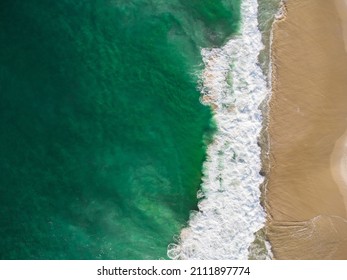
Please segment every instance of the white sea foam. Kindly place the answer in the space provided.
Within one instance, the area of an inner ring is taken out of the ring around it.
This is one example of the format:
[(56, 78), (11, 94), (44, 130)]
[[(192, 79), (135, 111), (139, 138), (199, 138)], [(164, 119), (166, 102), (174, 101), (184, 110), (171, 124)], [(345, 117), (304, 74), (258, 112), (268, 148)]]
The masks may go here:
[(248, 259), (248, 247), (254, 240), (254, 233), (264, 226), (265, 218), (265, 213), (260, 204), (260, 185), (264, 179), (259, 173), (261, 168), (260, 149), (257, 143), (262, 127), (262, 113), (258, 107), (269, 92), (266, 86), (265, 78), (258, 64), (258, 55), (263, 46), (261, 42), (261, 34), (258, 29), (257, 12), (258, 5), (257, 0), (243, 0), (241, 8), (242, 14), (242, 26), (239, 34), (221, 48), (207, 49), (201, 49), (205, 68), (203, 75), (202, 101), (213, 105), (218, 129), (213, 142), (209, 147), (207, 153), (207, 159), (204, 165), (204, 175), (201, 190), (198, 195), (201, 200), (198, 205), (199, 211), (191, 214), (188, 227), (182, 230), (180, 237), (176, 244), (170, 244), (168, 251), (168, 256), (173, 259)]

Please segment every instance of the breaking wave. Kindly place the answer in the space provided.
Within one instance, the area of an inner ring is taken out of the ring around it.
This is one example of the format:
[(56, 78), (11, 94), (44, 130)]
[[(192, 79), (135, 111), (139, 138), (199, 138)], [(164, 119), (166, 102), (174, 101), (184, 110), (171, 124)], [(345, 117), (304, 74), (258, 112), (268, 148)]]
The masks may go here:
[(248, 259), (249, 248), (255, 237), (255, 233), (264, 226), (265, 218), (265, 212), (260, 203), (260, 186), (265, 178), (260, 175), (261, 167), (260, 149), (258, 140), (262, 127), (262, 113), (259, 106), (269, 93), (264, 75), (258, 63), (258, 55), (263, 47), (257, 19), (258, 5), (257, 0), (244, 0), (241, 7), (242, 21), (239, 35), (234, 36), (227, 44), (220, 48), (202, 49), (202, 53), (205, 69), (202, 75), (202, 102), (211, 105), (214, 109), (214, 117), (218, 129), (207, 151), (207, 158), (204, 164), (204, 173), (201, 189), (198, 193), (199, 202), (198, 206), (199, 210), (191, 213), (188, 226), (182, 230), (179, 239), (176, 244), (170, 244), (168, 248), (168, 256), (173, 259)]

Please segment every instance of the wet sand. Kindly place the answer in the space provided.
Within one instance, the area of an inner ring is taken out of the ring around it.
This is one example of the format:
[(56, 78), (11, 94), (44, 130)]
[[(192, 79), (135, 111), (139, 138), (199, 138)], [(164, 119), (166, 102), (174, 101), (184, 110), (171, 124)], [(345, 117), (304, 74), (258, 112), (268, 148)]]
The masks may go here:
[[(333, 177), (335, 181), (339, 187), (344, 199), (346, 210), (347, 208), (347, 129), (343, 135), (336, 141), (334, 149), (331, 155), (331, 170)], [(341, 20), (342, 26), (343, 36), (346, 53), (347, 51), (347, 0), (334, 0), (336, 5), (337, 10)]]
[[(347, 201), (347, 132), (346, 130), (345, 134), (338, 139), (335, 144), (335, 147), (331, 155), (331, 169), (332, 175), (334, 180), (337, 184), (343, 197), (344, 201)], [(347, 205), (345, 202), (345, 206)]]
[(265, 204), (268, 214), (267, 233), (276, 259), (347, 259), (347, 216), (346, 211), (347, 197), (344, 201), (343, 191), (345, 182), (341, 179), (343, 174), (341, 162), (346, 162), (347, 157), (343, 157), (346, 137), (343, 137), (347, 129), (347, 53), (345, 48), (343, 35), (347, 31), (342, 29), (341, 13), (338, 13), (334, 0), (287, 0), (285, 18), (274, 23), (272, 48), (273, 76), (272, 86), (273, 91), (270, 103), (269, 114), (270, 168), (265, 196)]

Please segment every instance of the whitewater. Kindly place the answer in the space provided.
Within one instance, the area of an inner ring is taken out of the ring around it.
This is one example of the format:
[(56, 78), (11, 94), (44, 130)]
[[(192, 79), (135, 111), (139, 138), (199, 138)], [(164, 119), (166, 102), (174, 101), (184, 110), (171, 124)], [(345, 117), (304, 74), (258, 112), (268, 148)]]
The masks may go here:
[(173, 259), (249, 259), (249, 248), (255, 238), (255, 233), (264, 227), (266, 213), (260, 203), (260, 185), (264, 182), (264, 177), (260, 175), (261, 167), (261, 152), (258, 141), (262, 128), (263, 118), (260, 105), (270, 93), (266, 83), (266, 79), (258, 63), (258, 56), (263, 47), (261, 40), (261, 34), (258, 28), (258, 5), (257, 0), (243, 0), (241, 6), (241, 14), (242, 18), (240, 32), (229, 41), (222, 48), (202, 49), (201, 53), (205, 67), (202, 76), (202, 102), (212, 106), (217, 127), (217, 131), (212, 142), (208, 147), (206, 160), (203, 167), (204, 172), (201, 188), (197, 195), (199, 199), (198, 211), (192, 212), (187, 227), (182, 230), (176, 244), (170, 244), (168, 248), (168, 256)]

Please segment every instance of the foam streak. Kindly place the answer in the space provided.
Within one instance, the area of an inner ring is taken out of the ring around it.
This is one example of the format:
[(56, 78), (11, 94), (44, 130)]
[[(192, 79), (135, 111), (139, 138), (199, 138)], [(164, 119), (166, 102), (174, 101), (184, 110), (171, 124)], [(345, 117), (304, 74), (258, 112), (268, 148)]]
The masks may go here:
[(209, 147), (207, 153), (207, 159), (204, 165), (204, 175), (201, 190), (198, 195), (201, 200), (198, 206), (200, 210), (191, 214), (188, 227), (182, 230), (178, 244), (170, 244), (168, 251), (169, 258), (177, 259), (248, 259), (248, 247), (254, 240), (254, 233), (264, 226), (265, 218), (265, 213), (260, 204), (260, 191), (259, 187), (263, 180), (259, 173), (261, 168), (260, 149), (257, 142), (262, 126), (262, 115), (259, 106), (269, 92), (266, 86), (265, 78), (258, 64), (258, 55), (263, 46), (261, 42), (261, 34), (258, 29), (257, 12), (257, 0), (243, 0), (242, 7), (242, 26), (239, 35), (230, 40), (223, 48), (203, 49), (202, 54), (205, 67), (203, 74), (202, 101), (213, 106), (218, 129), (213, 142)]

